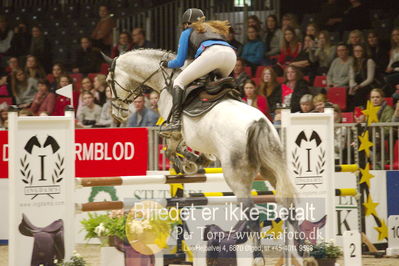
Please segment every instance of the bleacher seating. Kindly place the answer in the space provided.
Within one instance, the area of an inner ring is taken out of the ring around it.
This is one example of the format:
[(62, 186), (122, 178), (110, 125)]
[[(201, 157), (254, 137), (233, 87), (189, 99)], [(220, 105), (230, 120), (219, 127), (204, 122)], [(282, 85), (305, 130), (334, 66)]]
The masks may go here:
[(314, 80), (314, 84), (312, 85), (315, 87), (324, 88), (328, 85), (326, 84), (327, 82), (327, 77), (325, 76), (316, 76)]
[(342, 123), (353, 123), (354, 121), (354, 116), (353, 112), (342, 112), (341, 115), (342, 119)]
[(329, 102), (333, 103), (338, 105), (342, 111), (345, 111), (347, 106), (347, 101), (346, 88), (344, 87), (332, 87), (327, 90), (327, 98)]

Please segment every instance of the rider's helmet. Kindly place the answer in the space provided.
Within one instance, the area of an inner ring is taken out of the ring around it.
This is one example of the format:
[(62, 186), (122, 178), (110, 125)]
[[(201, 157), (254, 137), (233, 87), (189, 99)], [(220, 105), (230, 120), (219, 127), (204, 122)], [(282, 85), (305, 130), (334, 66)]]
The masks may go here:
[(197, 21), (201, 18), (204, 17), (204, 14), (202, 10), (201, 9), (193, 8), (188, 8), (184, 13), (182, 19), (182, 23), (188, 23), (190, 24)]

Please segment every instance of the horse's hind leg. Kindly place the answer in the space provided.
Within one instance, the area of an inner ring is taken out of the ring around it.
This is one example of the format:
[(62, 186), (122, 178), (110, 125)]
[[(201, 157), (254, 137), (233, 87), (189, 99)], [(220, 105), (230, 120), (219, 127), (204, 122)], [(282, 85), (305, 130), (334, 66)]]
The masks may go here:
[[(228, 161), (222, 161), (223, 172), (225, 180), (237, 198), (239, 203), (241, 204), (244, 211), (247, 207), (247, 217), (250, 217), (251, 209), (255, 208), (251, 195), (252, 183), (256, 174), (256, 171), (250, 168), (246, 162), (245, 158), (240, 157), (235, 159), (233, 155), (233, 158)], [(253, 236), (254, 245), (253, 258), (253, 265), (259, 266), (261, 265), (265, 265), (265, 261), (261, 250), (260, 233), (259, 216), (254, 220), (247, 221), (250, 227), (250, 231), (254, 233)]]

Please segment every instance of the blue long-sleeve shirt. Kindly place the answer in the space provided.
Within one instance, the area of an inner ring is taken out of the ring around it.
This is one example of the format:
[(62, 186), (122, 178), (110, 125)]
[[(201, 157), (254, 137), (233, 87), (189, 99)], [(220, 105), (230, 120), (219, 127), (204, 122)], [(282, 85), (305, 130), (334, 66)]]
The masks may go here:
[(264, 63), (264, 59), (265, 45), (262, 41), (258, 40), (254, 40), (256, 41), (248, 41), (244, 46), (242, 52), (241, 57), (253, 64), (260, 65)]
[[(187, 59), (190, 40), (190, 36), (193, 30), (192, 28), (188, 28), (182, 32), (179, 41), (177, 55), (175, 59), (168, 62), (168, 68), (178, 68), (183, 66), (186, 59)], [(215, 40), (209, 40), (202, 42), (200, 46), (197, 50), (195, 56), (195, 58), (199, 57), (205, 49), (207, 47), (217, 44), (232, 47), (232, 46), (225, 41)]]

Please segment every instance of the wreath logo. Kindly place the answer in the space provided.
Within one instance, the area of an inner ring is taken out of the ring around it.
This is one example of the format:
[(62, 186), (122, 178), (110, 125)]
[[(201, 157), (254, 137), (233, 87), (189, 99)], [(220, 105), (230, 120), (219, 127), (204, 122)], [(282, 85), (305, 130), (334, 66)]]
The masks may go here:
[[(46, 195), (52, 198), (54, 194), (60, 194), (60, 184), (63, 179), (63, 174), (65, 169), (64, 164), (64, 157), (59, 154), (60, 146), (53, 136), (48, 136), (42, 145), (36, 135), (29, 139), (24, 147), (25, 153), (20, 159), (20, 172), (22, 176), (21, 180), (25, 185), (25, 195), (32, 196), (33, 199), (40, 195)], [(32, 169), (32, 165), (36, 165), (32, 161), (37, 153), (40, 161), (40, 175), (35, 175), (36, 172)], [(51, 179), (46, 178), (46, 170), (50, 167), (54, 167), (51, 171)], [(47, 165), (49, 160), (45, 157), (54, 157), (52, 165)], [(48, 155), (48, 149), (44, 149), (48, 146), (52, 147), (50, 148), (51, 153)], [(38, 151), (33, 155), (34, 148)]]

